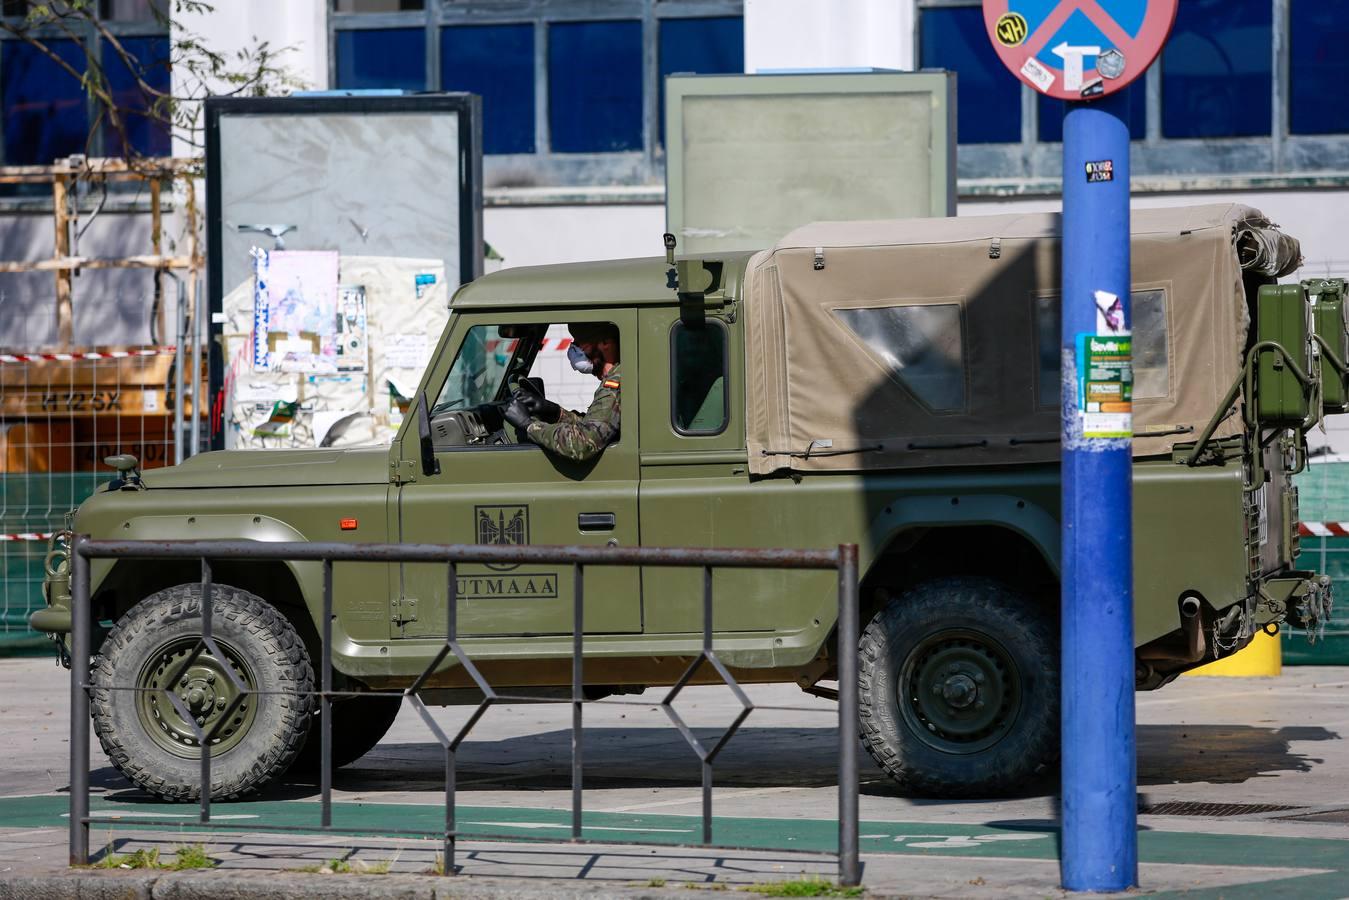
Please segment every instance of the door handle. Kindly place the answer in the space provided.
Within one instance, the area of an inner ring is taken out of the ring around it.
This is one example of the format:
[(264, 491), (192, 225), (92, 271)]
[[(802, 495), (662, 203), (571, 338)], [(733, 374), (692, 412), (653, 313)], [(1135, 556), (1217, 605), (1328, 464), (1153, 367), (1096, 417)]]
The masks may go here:
[(612, 531), (616, 525), (616, 516), (612, 513), (579, 513), (578, 518), (578, 527), (581, 532)]

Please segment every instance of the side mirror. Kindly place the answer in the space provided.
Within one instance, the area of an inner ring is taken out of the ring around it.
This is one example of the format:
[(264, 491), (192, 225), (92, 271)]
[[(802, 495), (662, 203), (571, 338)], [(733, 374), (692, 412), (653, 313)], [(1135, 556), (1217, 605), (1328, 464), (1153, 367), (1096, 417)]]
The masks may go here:
[(428, 397), (423, 390), (418, 399), (418, 410), (417, 415), (422, 475), (428, 476), (440, 474), (441, 468), (438, 460), (435, 456), (430, 424)]

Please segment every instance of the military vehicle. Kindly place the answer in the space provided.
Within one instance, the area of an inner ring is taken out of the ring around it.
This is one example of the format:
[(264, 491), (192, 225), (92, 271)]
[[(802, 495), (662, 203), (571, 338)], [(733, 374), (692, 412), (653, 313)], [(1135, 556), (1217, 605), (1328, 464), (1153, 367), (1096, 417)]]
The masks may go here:
[[(1059, 341), (1060, 218), (1050, 214), (806, 225), (767, 250), (701, 259), (644, 259), (503, 270), (460, 288), (410, 414), (390, 447), (206, 453), (141, 477), (124, 457), (118, 475), (74, 512), (72, 531), (98, 538), (808, 548), (860, 544), (862, 623), (859, 693), (863, 742), (879, 765), (910, 792), (947, 796), (1002, 793), (1055, 764), (1059, 734), (1059, 390), (1081, 391)], [(1341, 280), (1276, 284), (1300, 263), (1299, 245), (1252, 208), (1227, 205), (1134, 211), (1132, 227), (1136, 687), (1156, 690), (1186, 670), (1231, 654), (1283, 621), (1314, 630), (1329, 612), (1329, 580), (1298, 568), (1296, 473), (1307, 461), (1305, 434), (1326, 412), (1345, 410), (1348, 338)], [(173, 685), (166, 681), (197, 640), (199, 569), (186, 563), (98, 560), (91, 565), (95, 608), (93, 722), (109, 759), (138, 786), (169, 800), (197, 797), (200, 748), (161, 690), (115, 691), (115, 685), (174, 690), (208, 726), (233, 696), (226, 666), (260, 693), (239, 709), (214, 748), (217, 797), (245, 796), (311, 753), (321, 583), (318, 563), (217, 562), (213, 628), (225, 658), (203, 657)], [(717, 571), (714, 646), (742, 683), (786, 682), (828, 696), (837, 658), (835, 578), (830, 572)], [(673, 683), (700, 649), (700, 572), (591, 567), (587, 572), (585, 674), (592, 698)], [(554, 566), (460, 566), (457, 623), (465, 648), (497, 689), (559, 698), (570, 683), (571, 577)], [(447, 620), (445, 568), (431, 564), (337, 564), (333, 656), (341, 691), (391, 690), (409, 687), (440, 649)], [(620, 438), (586, 463), (563, 460), (519, 439), (502, 410), (530, 372), (550, 324), (614, 323), (622, 351)], [(397, 714), (398, 698), (352, 698), (333, 706), (335, 764), (349, 763), (374, 746)], [(68, 572), (58, 545), (35, 626), (64, 641), (70, 628)], [(474, 684), (451, 658), (421, 692), (427, 703), (477, 702)]]

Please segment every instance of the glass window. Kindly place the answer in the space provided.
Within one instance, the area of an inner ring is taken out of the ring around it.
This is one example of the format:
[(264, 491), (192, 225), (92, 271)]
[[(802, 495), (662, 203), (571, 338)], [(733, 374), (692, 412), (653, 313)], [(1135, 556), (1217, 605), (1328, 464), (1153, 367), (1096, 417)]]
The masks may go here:
[(664, 145), (665, 111), (664, 95), (666, 75), (678, 73), (716, 74), (744, 72), (744, 31), (743, 18), (737, 16), (662, 20), (660, 25), (659, 42), (659, 83), (658, 87), (659, 141)]
[(1344, 89), (1349, 80), (1349, 0), (1300, 0), (1291, 5), (1290, 113), (1292, 133), (1323, 134), (1349, 131), (1349, 102)]
[(1003, 66), (987, 35), (980, 6), (924, 10), (922, 14), (920, 58), (922, 67), (947, 69), (957, 72), (958, 116), (957, 126), (960, 143), (1019, 142), (1021, 137), (1021, 82)]
[(639, 21), (561, 22), (549, 26), (549, 115), (552, 151), (567, 153), (606, 152), (643, 149), (643, 57), (642, 26)]
[(432, 410), (432, 414), (457, 409), (466, 409), (497, 400), (502, 394), (502, 384), (521, 345), (521, 338), (500, 333), (509, 329), (481, 325), (472, 327), (467, 334), (444, 385)]
[[(1133, 384), (1132, 395), (1134, 399), (1164, 398), (1169, 395), (1169, 358), (1166, 292), (1161, 289), (1132, 292), (1130, 309), (1133, 361)], [(1038, 402), (1041, 407), (1057, 408), (1060, 401), (1060, 369), (1061, 349), (1060, 297), (1036, 297), (1035, 312), (1039, 366), (1038, 379)]]
[[(1062, 141), (1063, 120), (1066, 102), (1037, 93), (1039, 141), (1058, 142)], [(1130, 137), (1134, 140), (1143, 140), (1146, 135), (1146, 91), (1141, 78), (1124, 90), (1128, 104), (1128, 118)]]
[[(167, 122), (151, 118), (144, 113), (154, 105), (155, 95), (140, 88), (137, 77), (154, 90), (167, 94), (171, 90), (169, 65), (170, 43), (168, 36), (122, 37), (120, 42), (134, 62), (134, 71), (106, 41), (103, 48), (104, 65), (110, 91), (117, 105), (123, 112), (123, 129), (134, 152), (147, 156), (168, 156), (170, 152), (170, 130)], [(119, 156), (124, 154), (122, 135), (106, 119), (103, 126), (106, 155)]]
[(425, 31), (421, 28), (399, 28), (395, 29), (339, 30), (336, 34), (337, 88), (370, 89), (382, 88), (412, 90), (425, 90)]
[[(536, 391), (576, 416), (585, 416), (600, 387), (599, 375), (576, 371), (568, 352), (574, 341), (567, 323), (530, 323), (526, 324), (476, 325), (468, 329), (450, 370), (430, 411), (437, 449), (467, 446), (496, 447), (519, 443), (508, 438), (503, 441), (493, 436), (505, 426), (504, 409), (513, 392), (528, 381)], [(590, 325), (600, 331), (607, 329), (618, 335), (615, 323), (595, 322)]]
[[(4, 124), (5, 162), (10, 165), (49, 165), (59, 158), (86, 151), (89, 124), (85, 93), (79, 81), (39, 49), (20, 40), (5, 41), (0, 51), (0, 104), (3, 108)], [(51, 51), (77, 71), (84, 71), (87, 57), (76, 41), (62, 39), (46, 41)]]
[(1162, 56), (1163, 136), (1171, 138), (1188, 138), (1269, 135), (1271, 130), (1272, 4), (1267, 0), (1188, 0), (1180, 4), (1175, 24)]
[(908, 389), (921, 403), (933, 411), (948, 412), (964, 409), (966, 400), (961, 313), (958, 304), (932, 304), (874, 308), (835, 309), (834, 313), (862, 342), (883, 365), (892, 378)]
[(483, 123), (483, 152), (491, 154), (535, 152), (534, 112), (535, 106), (534, 30), (530, 24), (445, 27), (441, 32), (441, 88), (447, 91), (469, 91), (482, 96)]
[(714, 435), (725, 430), (728, 419), (728, 380), (725, 329), (718, 323), (709, 321), (700, 327), (690, 327), (681, 322), (675, 324), (671, 337), (672, 423), (678, 433), (690, 435)]
[(99, 19), (117, 21), (141, 21), (167, 18), (169, 14), (169, 6), (172, 0), (99, 0)]
[(390, 12), (423, 10), (425, 6), (425, 0), (336, 0), (335, 11), (339, 13), (386, 13)]

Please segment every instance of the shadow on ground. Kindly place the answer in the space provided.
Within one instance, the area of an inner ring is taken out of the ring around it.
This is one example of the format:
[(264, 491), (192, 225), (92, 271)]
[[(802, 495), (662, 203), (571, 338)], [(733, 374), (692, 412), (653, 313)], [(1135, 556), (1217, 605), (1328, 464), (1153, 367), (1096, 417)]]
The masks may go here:
[[(1294, 751), (1291, 743), (1336, 740), (1340, 735), (1320, 727), (1269, 728), (1241, 725), (1139, 725), (1137, 733), (1139, 786), (1197, 783), (1237, 784), (1286, 772), (1309, 772), (1324, 760)], [(744, 727), (732, 738), (715, 762), (714, 776), (717, 787), (829, 787), (837, 784), (837, 733), (832, 729)], [(691, 788), (701, 786), (699, 760), (674, 729), (623, 729), (598, 727), (585, 730), (584, 751), (586, 788)], [(570, 789), (571, 733), (565, 729), (495, 741), (465, 742), (458, 756), (459, 787), (476, 792)], [(437, 742), (383, 744), (358, 762), (334, 773), (333, 788), (348, 792), (438, 792), (443, 790), (443, 751)], [(874, 796), (904, 796), (904, 791), (889, 781), (865, 753), (861, 753), (862, 793)], [(289, 777), (268, 791), (270, 799), (296, 799), (317, 796), (317, 777)], [(113, 769), (104, 766), (93, 771), (92, 786), (105, 790), (105, 796), (133, 801), (137, 795)], [(1021, 797), (1047, 796), (1057, 791), (1057, 773), (1052, 771), (1017, 793)], [(717, 729), (694, 729), (706, 746), (721, 734)]]

